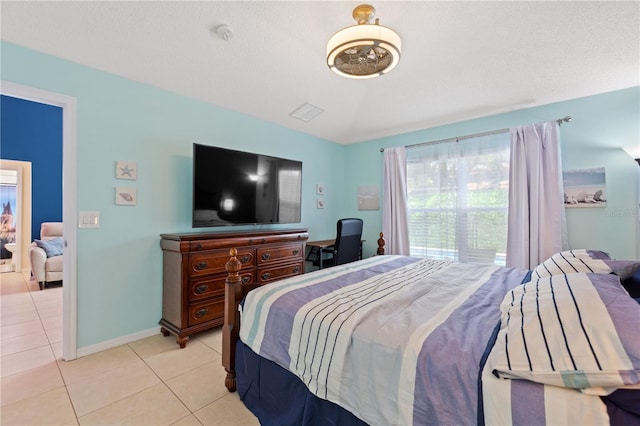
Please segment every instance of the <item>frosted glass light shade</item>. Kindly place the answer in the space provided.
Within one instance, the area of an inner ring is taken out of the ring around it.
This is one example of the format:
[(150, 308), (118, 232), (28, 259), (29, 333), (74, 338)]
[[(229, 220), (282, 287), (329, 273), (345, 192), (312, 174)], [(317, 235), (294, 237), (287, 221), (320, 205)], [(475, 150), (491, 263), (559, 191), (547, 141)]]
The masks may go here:
[(401, 55), (401, 40), (397, 33), (386, 27), (376, 24), (361, 24), (348, 27), (334, 34), (330, 39), (327, 45), (327, 64), (332, 71), (342, 76), (352, 78), (372, 78), (387, 73), (397, 66)]

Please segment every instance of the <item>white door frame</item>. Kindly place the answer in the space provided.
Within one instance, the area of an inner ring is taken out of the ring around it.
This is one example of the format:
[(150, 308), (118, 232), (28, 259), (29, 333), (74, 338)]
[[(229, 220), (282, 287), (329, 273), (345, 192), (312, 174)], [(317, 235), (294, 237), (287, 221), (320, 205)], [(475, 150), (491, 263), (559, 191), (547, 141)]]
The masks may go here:
[(63, 272), (63, 357), (65, 361), (76, 359), (77, 355), (77, 215), (77, 181), (76, 177), (77, 125), (77, 99), (73, 97), (2, 80), (0, 84), (0, 93), (4, 95), (50, 105), (61, 107), (63, 112), (62, 124), (63, 134), (63, 183), (62, 187), (63, 201), (63, 232), (65, 244), (65, 250)]

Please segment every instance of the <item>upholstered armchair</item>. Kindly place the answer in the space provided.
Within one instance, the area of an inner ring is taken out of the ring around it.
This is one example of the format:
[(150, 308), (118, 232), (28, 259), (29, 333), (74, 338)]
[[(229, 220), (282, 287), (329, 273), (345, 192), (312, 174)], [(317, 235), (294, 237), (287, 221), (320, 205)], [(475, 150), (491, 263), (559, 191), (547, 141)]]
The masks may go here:
[(29, 253), (31, 264), (32, 275), (39, 284), (41, 291), (45, 288), (48, 283), (63, 280), (63, 257), (62, 253), (63, 245), (63, 222), (43, 222), (41, 225), (40, 239), (34, 240), (29, 249)]

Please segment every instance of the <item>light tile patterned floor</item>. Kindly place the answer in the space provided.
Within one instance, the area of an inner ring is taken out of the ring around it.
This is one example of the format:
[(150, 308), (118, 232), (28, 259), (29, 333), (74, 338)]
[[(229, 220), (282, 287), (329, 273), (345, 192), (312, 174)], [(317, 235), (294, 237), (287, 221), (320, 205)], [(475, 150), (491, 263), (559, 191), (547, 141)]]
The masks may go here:
[(217, 329), (193, 336), (185, 349), (179, 349), (174, 337), (155, 336), (67, 362), (62, 360), (62, 287), (50, 287), (40, 292), (37, 284), (19, 273), (1, 273), (0, 278), (0, 346), (1, 362), (0, 425), (228, 425), (259, 425), (257, 419), (244, 406), (236, 393), (229, 393), (224, 386), (224, 370), (221, 364), (221, 329)]

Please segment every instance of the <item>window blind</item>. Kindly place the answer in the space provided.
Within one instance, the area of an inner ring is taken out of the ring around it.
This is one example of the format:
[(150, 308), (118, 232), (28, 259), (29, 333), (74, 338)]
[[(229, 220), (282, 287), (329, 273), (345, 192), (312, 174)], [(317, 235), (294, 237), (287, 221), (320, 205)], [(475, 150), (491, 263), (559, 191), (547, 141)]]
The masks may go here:
[(472, 262), (505, 264), (509, 183), (509, 157), (510, 135), (506, 132), (465, 139), (461, 142), (453, 141), (407, 147), (407, 190), (410, 254), (416, 256)]

